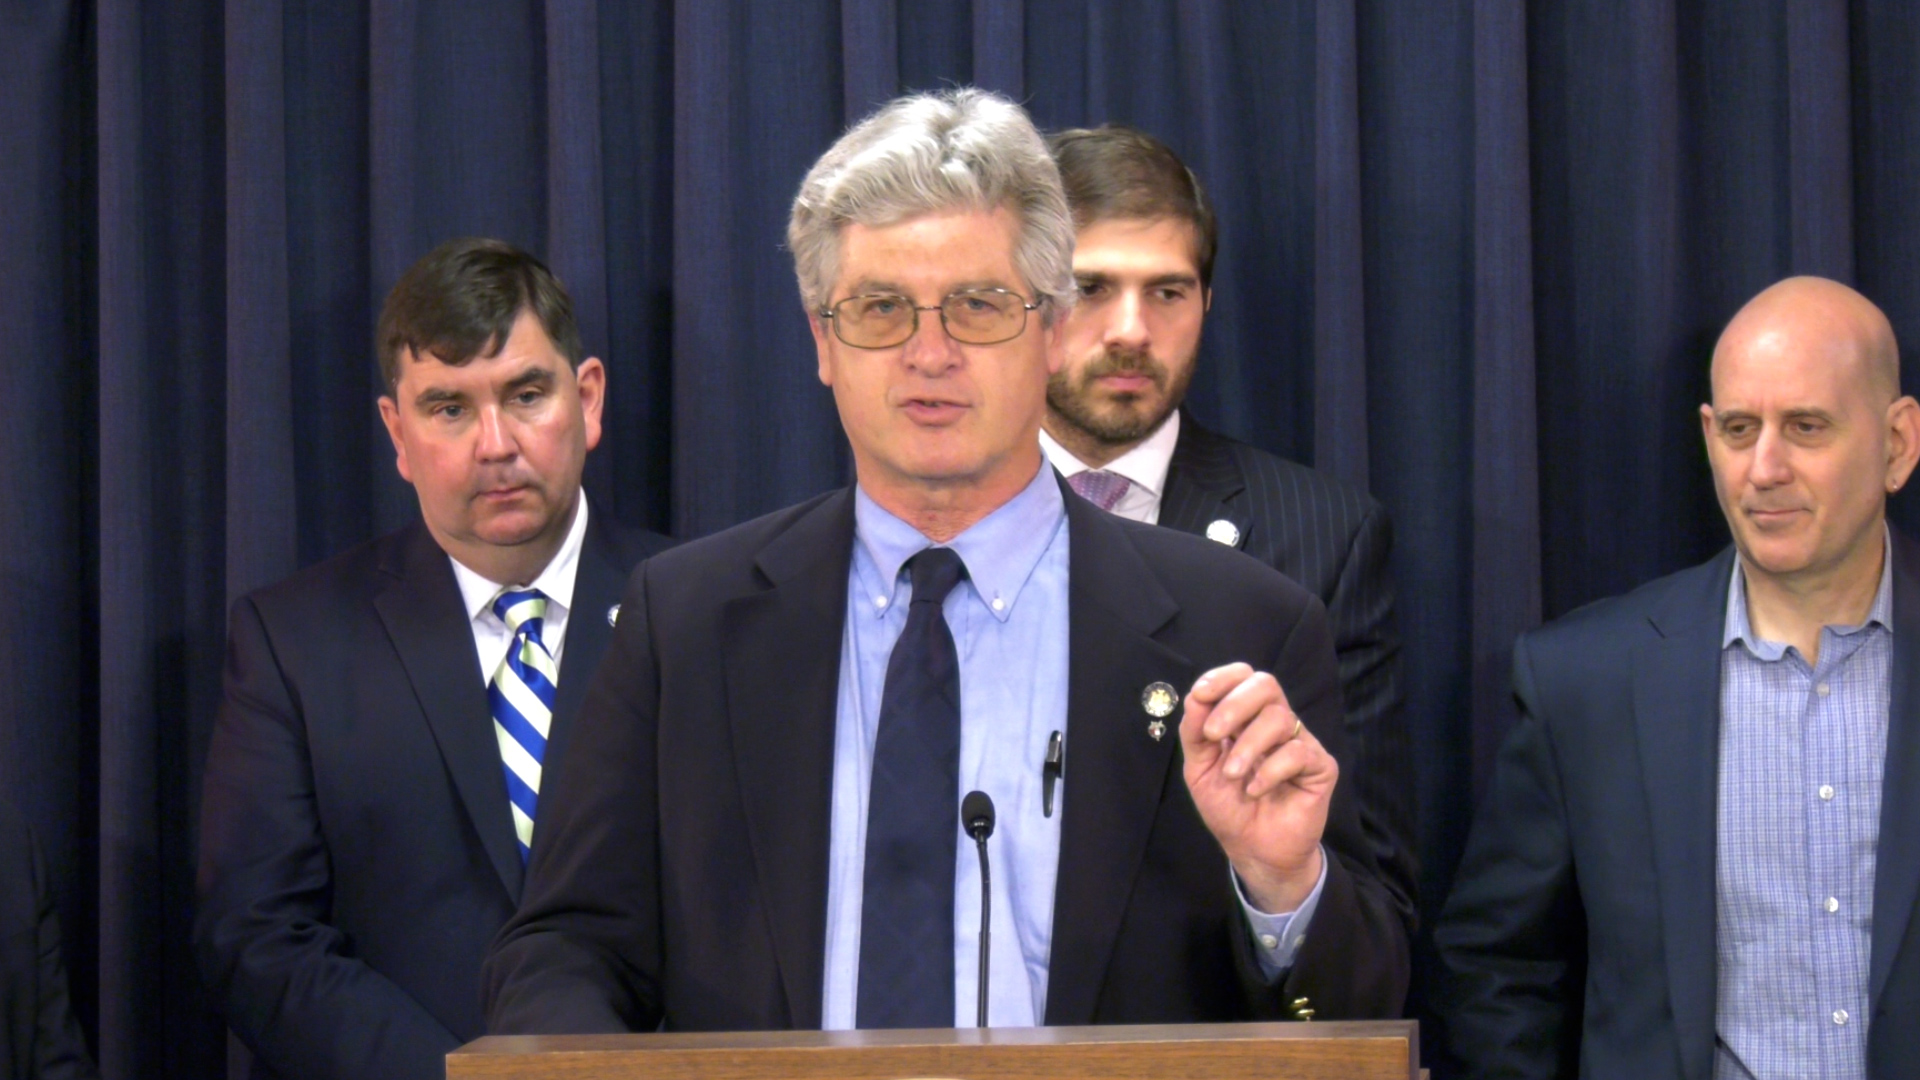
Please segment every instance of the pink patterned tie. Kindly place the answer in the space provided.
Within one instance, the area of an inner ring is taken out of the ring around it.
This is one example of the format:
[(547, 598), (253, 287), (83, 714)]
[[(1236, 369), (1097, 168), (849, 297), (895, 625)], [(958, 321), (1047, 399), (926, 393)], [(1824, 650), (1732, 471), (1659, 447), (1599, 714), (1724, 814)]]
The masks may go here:
[(1068, 483), (1077, 494), (1110, 513), (1132, 485), (1126, 477), (1101, 470), (1087, 470), (1068, 477)]

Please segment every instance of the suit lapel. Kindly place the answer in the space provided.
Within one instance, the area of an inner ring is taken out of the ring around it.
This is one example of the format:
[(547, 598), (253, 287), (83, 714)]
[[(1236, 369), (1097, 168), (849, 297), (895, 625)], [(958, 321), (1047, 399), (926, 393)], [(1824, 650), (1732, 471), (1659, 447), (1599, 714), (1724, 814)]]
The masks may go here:
[(1882, 782), (1882, 806), (1876, 857), (1869, 994), (1870, 1015), (1875, 1015), (1916, 904), (1920, 904), (1920, 815), (1915, 812), (1911, 794), (1920, 788), (1920, 703), (1913, 673), (1920, 664), (1920, 554), (1911, 540), (1895, 530), (1892, 547), (1893, 564), (1892, 601), (1894, 625), (1889, 719)]
[(413, 524), (401, 538), (392, 561), (381, 567), (389, 578), (374, 605), (400, 658), (456, 788), (485, 849), (510, 897), (519, 898), (523, 875), (498, 751), (468, 617), (449, 560), (422, 524)]
[(609, 608), (621, 597), (629, 569), (623, 565), (600, 517), (591, 517), (577, 565), (576, 576), (567, 625), (547, 760), (556, 760), (564, 751), (593, 675), (610, 642), (613, 628), (608, 619)]
[(1066, 784), (1045, 1023), (1052, 1025), (1091, 1023), (1112, 951), (1163, 794), (1178, 761), (1177, 707), (1160, 739), (1151, 738), (1141, 696), (1148, 684), (1164, 680), (1182, 695), (1196, 674), (1190, 661), (1153, 639), (1179, 610), (1117, 523), (1081, 499), (1067, 498), (1070, 550), (1070, 654)]
[(1245, 476), (1233, 458), (1226, 441), (1196, 423), (1184, 410), (1181, 414), (1181, 428), (1162, 494), (1158, 524), (1196, 535), (1207, 535), (1209, 524), (1224, 519), (1236, 526), (1236, 547), (1246, 549), (1252, 522), (1247, 509), (1234, 498), (1246, 488)]
[(755, 866), (794, 1028), (818, 1028), (821, 1024), (832, 783), (838, 681), (853, 536), (853, 500), (850, 488), (823, 500), (761, 552), (757, 565), (768, 587), (726, 603), (722, 615), (727, 714)]
[(1663, 608), (1650, 619), (1652, 631), (1634, 646), (1634, 720), (1652, 838), (1667, 983), (1685, 1075), (1703, 1080), (1711, 1069), (1717, 978), (1715, 916), (1720, 660), (1726, 596), (1732, 566), (1730, 549), (1677, 588)]

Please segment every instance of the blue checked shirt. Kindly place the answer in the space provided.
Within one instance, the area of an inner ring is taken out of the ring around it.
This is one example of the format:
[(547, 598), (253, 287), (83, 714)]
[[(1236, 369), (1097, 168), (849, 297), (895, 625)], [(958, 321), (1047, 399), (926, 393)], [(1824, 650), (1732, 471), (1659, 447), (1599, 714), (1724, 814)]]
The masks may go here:
[(1868, 981), (1875, 861), (1890, 700), (1891, 624), (1891, 550), (1887, 551), (1878, 593), (1863, 625), (1822, 628), (1817, 666), (1810, 667), (1797, 649), (1758, 638), (1750, 626), (1739, 559), (1735, 560), (1723, 637), (1716, 868), (1717, 998), (1715, 1080), (1810, 1077), (1866, 1079)]

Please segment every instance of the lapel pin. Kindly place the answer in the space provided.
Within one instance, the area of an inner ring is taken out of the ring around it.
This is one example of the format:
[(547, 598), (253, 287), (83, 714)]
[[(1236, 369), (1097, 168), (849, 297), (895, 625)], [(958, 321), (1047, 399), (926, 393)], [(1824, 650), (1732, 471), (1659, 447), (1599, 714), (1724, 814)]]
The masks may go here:
[(1230, 520), (1222, 518), (1211, 522), (1205, 530), (1205, 536), (1209, 539), (1231, 547), (1237, 547), (1241, 534), (1239, 528)]
[(620, 613), (621, 605), (617, 603), (609, 607), (606, 617), (609, 627), (617, 627), (617, 621)]
[(1151, 682), (1143, 691), (1141, 701), (1144, 711), (1153, 718), (1147, 729), (1149, 734), (1156, 742), (1161, 740), (1166, 732), (1165, 718), (1171, 715), (1179, 699), (1177, 692), (1171, 685), (1163, 681)]

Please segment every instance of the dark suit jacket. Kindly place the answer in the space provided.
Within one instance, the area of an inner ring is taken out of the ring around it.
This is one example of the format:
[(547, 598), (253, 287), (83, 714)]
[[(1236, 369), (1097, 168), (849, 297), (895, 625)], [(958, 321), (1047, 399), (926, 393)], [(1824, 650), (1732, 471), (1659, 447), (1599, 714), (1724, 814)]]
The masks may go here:
[[(1712, 561), (1578, 611), (1519, 639), (1513, 685), (1523, 715), (1504, 747), (1435, 938), (1447, 967), (1449, 991), (1438, 998), (1455, 1053), (1480, 1077), (1590, 1076), (1710, 1080), (1716, 1031), (1716, 842), (1721, 644), (1733, 554), (1731, 548)], [(1920, 547), (1894, 533), (1892, 685), (1874, 899), (1870, 973), (1869, 1076), (1913, 1076), (1920, 1051), (1920, 922), (1913, 917), (1920, 890), (1920, 712), (1914, 679), (1920, 671)]]
[(47, 871), (24, 816), (0, 799), (0, 1076), (15, 1080), (80, 1080), (97, 1076), (82, 1033), (71, 1011), (58, 927)]
[[(843, 490), (672, 551), (634, 574), (614, 644), (590, 692), (533, 860), (526, 897), (489, 957), (484, 976), (493, 1032), (696, 1030), (815, 1028), (821, 1024), (836, 693), (854, 528), (852, 492)], [(1123, 521), (1068, 498), (1071, 580), (1068, 766), (1046, 1023), (1197, 1021), (1283, 1015), (1287, 1000), (1307, 996), (1323, 1017), (1390, 1016), (1398, 1010), (1408, 974), (1405, 930), (1360, 834), (1353, 798), (1336, 788), (1328, 827), (1329, 877), (1308, 941), (1281, 987), (1261, 986), (1225, 858), (1196, 813), (1181, 775), (1177, 733), (1151, 739), (1140, 693), (1156, 679), (1184, 688), (1207, 667), (1245, 657), (1279, 675), (1298, 711), (1338, 757), (1345, 752), (1331, 642), (1319, 602), (1255, 561), (1184, 534)]]
[[(419, 522), (244, 597), (232, 609), (224, 698), (213, 732), (202, 813), (196, 945), (203, 973), (233, 1028), (257, 1055), (255, 1074), (312, 1077), (439, 1077), (446, 1052), (484, 1032), (477, 977), (488, 943), (516, 905), (523, 879), (498, 750), (469, 620), (447, 556)], [(590, 517), (566, 633), (547, 767), (564, 755), (573, 717), (612, 631), (606, 615), (633, 563), (665, 544), (660, 538), (610, 528), (598, 514)]]
[(1202, 536), (1214, 521), (1230, 521), (1238, 534), (1237, 547), (1302, 585), (1326, 606), (1338, 659), (1347, 733), (1357, 766), (1341, 777), (1359, 793), (1363, 828), (1411, 933), (1415, 927), (1418, 874), (1413, 807), (1415, 782), (1410, 734), (1401, 715), (1399, 652), (1388, 563), (1392, 542), (1392, 524), (1386, 510), (1364, 492), (1298, 464), (1208, 430), (1183, 410), (1179, 437), (1164, 486), (1158, 524)]

